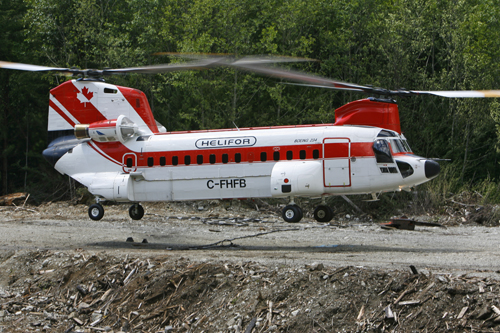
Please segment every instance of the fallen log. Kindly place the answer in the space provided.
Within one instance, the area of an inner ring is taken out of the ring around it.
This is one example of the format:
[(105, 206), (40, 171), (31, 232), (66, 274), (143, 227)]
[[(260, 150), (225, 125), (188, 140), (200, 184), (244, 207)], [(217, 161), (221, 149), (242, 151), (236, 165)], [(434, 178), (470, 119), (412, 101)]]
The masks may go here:
[(13, 205), (14, 200), (23, 200), (27, 198), (28, 194), (29, 193), (11, 193), (13, 194), (9, 194), (2, 196), (0, 196), (0, 205), (9, 206)]

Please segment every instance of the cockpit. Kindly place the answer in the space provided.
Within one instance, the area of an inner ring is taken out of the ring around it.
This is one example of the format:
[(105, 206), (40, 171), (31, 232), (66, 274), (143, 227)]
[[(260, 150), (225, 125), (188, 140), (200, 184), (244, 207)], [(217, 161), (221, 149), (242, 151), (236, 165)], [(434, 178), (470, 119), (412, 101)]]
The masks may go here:
[[(405, 178), (413, 174), (414, 170), (409, 163), (399, 160), (394, 161), (393, 155), (401, 153), (412, 153), (411, 149), (409, 146), (405, 137), (394, 132), (386, 130), (381, 130), (372, 146), (376, 158), (376, 162), (384, 165), (380, 166), (381, 173), (398, 173), (398, 169), (402, 177)], [(390, 166), (395, 162), (397, 166)]]
[(412, 151), (406, 139), (403, 134), (400, 135), (395, 132), (386, 130), (381, 130), (377, 136), (378, 137), (382, 137), (390, 143), (392, 151), (394, 154), (401, 153), (412, 153)]

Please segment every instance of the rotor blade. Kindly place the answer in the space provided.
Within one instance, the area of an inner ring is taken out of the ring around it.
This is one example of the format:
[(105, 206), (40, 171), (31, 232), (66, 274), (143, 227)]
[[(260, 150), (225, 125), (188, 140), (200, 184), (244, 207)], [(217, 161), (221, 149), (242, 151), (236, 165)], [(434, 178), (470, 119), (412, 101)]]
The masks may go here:
[(454, 98), (483, 98), (496, 97), (500, 97), (500, 90), (488, 90), (466, 91), (414, 91), (412, 90), (408, 93), (419, 95), (434, 95), (443, 97)]
[(198, 70), (205, 69), (213, 67), (224, 64), (226, 59), (227, 58), (220, 57), (216, 58), (209, 58), (198, 61), (194, 61), (185, 63), (165, 64), (137, 67), (126, 68), (112, 69), (107, 69), (103, 70), (103, 74), (107, 75), (114, 74), (140, 73), (145, 74), (150, 74), (170, 72), (174, 71), (189, 70)]
[(374, 88), (338, 81), (319, 76), (291, 70), (287, 70), (275, 67), (264, 66), (260, 66), (257, 64), (248, 64), (244, 62), (234, 61), (230, 66), (257, 73), (273, 77), (281, 78), (293, 81), (300, 82), (313, 86), (334, 89), (355, 91), (364, 92), (372, 92)]
[(34, 65), (29, 64), (17, 63), (10, 62), (0, 61), (0, 68), (19, 70), (28, 71), (50, 71), (69, 72), (73, 70), (66, 68), (50, 67)]

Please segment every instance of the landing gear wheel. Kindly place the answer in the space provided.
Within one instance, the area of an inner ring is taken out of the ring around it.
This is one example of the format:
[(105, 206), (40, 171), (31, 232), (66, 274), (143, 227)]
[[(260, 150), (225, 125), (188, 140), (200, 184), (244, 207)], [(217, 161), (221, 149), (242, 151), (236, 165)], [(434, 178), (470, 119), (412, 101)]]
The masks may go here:
[(329, 222), (332, 220), (333, 216), (333, 210), (331, 207), (324, 205), (319, 205), (314, 211), (314, 217), (316, 221), (321, 222)]
[(298, 222), (302, 219), (303, 215), (302, 210), (301, 208), (295, 205), (289, 205), (284, 208), (282, 212), (282, 216), (285, 221), (290, 223), (294, 223)]
[(139, 204), (133, 204), (129, 209), (129, 216), (134, 220), (140, 220), (144, 215), (144, 208)]
[(91, 205), (88, 210), (88, 214), (91, 219), (97, 221), (101, 219), (104, 215), (104, 209), (101, 204), (97, 203)]

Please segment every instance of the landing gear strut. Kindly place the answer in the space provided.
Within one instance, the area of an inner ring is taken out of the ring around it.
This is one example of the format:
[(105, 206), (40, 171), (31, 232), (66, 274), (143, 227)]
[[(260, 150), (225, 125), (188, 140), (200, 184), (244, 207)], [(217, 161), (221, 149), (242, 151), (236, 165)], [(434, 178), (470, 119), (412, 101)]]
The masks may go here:
[[(282, 211), (282, 217), (285, 222), (296, 223), (300, 221), (303, 217), (303, 212), (301, 208), (294, 202), (293, 197), (290, 197), (290, 201), (287, 206), (286, 205)], [(319, 222), (329, 222), (333, 219), (334, 213), (333, 209), (327, 205), (325, 198), (323, 196), (321, 204), (316, 207), (313, 214), (315, 220)]]
[(144, 215), (144, 209), (140, 204), (136, 203), (129, 208), (129, 216), (134, 220), (140, 220)]

